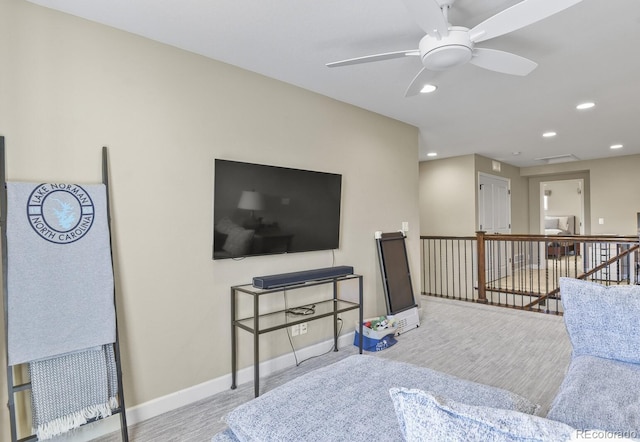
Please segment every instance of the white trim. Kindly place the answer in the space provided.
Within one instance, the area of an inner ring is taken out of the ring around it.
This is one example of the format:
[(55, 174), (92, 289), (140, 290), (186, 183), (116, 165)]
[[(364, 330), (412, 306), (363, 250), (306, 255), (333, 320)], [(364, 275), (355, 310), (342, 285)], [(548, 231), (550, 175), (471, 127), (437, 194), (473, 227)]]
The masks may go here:
[[(127, 423), (130, 429), (133, 425), (198, 401), (229, 389), (231, 384), (231, 373), (222, 376), (146, 402), (127, 409)], [(72, 432), (59, 437), (55, 442), (79, 442), (94, 439), (120, 430), (119, 415), (115, 415), (98, 424), (84, 426)], [(292, 352), (260, 363), (260, 369), (261, 377), (269, 375), (279, 370), (295, 366), (295, 358)], [(333, 343), (332, 339), (300, 349), (295, 352), (300, 361), (323, 353), (329, 350)], [(237, 371), (237, 385), (253, 381), (253, 365)], [(353, 344), (355, 331), (339, 336), (338, 345), (339, 349)]]

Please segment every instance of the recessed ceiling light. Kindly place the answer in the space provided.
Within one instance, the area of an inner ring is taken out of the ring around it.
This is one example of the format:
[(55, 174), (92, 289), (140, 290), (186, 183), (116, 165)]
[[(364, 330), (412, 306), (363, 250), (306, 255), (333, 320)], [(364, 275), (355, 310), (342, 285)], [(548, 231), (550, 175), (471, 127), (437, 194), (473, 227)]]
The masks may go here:
[(615, 144), (610, 146), (610, 149), (619, 149), (623, 147), (623, 145), (621, 144)]
[(557, 135), (557, 133), (553, 131), (550, 131), (543, 133), (542, 137), (548, 138), (553, 137)]
[(435, 152), (431, 152), (427, 153), (428, 158), (429, 157), (433, 157), (437, 156), (437, 153)]
[(576, 106), (576, 109), (581, 110), (589, 109), (594, 107), (596, 103), (592, 102), (583, 102), (585, 103), (581, 103)]
[(421, 89), (420, 93), (429, 93), (434, 92), (437, 88), (435, 85), (427, 84)]

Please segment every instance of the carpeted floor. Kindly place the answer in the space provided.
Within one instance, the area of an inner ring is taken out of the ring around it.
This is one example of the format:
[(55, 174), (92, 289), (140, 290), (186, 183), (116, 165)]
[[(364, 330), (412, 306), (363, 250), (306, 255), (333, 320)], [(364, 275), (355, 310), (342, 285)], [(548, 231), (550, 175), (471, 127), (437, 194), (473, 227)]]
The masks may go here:
[[(545, 415), (563, 379), (570, 358), (571, 346), (561, 317), (431, 297), (422, 297), (421, 326), (398, 337), (397, 345), (374, 354), (380, 357), (403, 361), (425, 366), (467, 379), (507, 389), (524, 396), (541, 405), (540, 415)], [(207, 441), (225, 426), (222, 419), (228, 411), (253, 398), (253, 383), (241, 384), (236, 390), (224, 391), (209, 398), (129, 427), (129, 439), (134, 442), (159, 441)], [(357, 347), (351, 346), (305, 362), (299, 366), (281, 371), (261, 380), (261, 391), (267, 391), (302, 374), (357, 353)], [(118, 432), (95, 440), (99, 442), (113, 442), (121, 440)]]

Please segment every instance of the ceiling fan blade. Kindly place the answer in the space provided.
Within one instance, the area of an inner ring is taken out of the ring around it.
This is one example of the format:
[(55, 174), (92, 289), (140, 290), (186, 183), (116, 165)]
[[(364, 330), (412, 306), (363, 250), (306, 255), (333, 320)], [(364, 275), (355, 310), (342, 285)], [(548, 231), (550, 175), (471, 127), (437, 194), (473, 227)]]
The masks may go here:
[(512, 53), (492, 49), (480, 48), (475, 48), (470, 63), (485, 69), (512, 75), (526, 76), (537, 67), (537, 64), (531, 60)]
[(491, 17), (473, 28), (469, 32), (470, 38), (472, 42), (477, 43), (506, 34), (524, 27), (546, 18), (572, 6), (583, 0), (525, 0), (514, 5)]
[(439, 39), (439, 36), (447, 36), (449, 26), (439, 5), (435, 0), (403, 0), (403, 2), (411, 14), (413, 18), (422, 29), (424, 31), (428, 34)]
[(405, 97), (410, 97), (419, 94), (422, 89), (427, 82), (435, 77), (437, 73), (426, 68), (422, 68), (414, 78), (407, 89), (405, 93)]
[(398, 51), (365, 56), (343, 60), (326, 64), (327, 67), (337, 67), (357, 64), (373, 62), (397, 58), (401, 58), (407, 56), (420, 56), (418, 48), (412, 50)]

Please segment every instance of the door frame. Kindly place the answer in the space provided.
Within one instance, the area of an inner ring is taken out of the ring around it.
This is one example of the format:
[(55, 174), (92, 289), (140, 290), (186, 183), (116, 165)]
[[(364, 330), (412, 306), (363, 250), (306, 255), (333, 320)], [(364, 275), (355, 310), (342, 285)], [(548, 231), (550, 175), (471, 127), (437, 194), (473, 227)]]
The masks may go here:
[[(480, 229), (481, 223), (484, 213), (483, 200), (481, 197), (480, 187), (483, 183), (482, 182), (483, 177), (505, 182), (508, 193), (507, 203), (508, 225), (508, 232), (500, 232), (503, 233), (511, 233), (511, 180), (505, 177), (493, 175), (483, 172), (478, 172), (478, 177), (476, 189), (477, 201), (477, 208), (478, 206), (476, 223), (477, 229), (487, 231), (487, 228)], [(487, 232), (491, 234), (496, 232)]]

